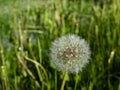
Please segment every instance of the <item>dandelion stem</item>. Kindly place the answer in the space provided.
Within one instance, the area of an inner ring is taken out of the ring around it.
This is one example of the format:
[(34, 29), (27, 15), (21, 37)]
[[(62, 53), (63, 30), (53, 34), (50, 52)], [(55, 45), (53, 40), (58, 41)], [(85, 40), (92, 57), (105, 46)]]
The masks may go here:
[(55, 69), (55, 90), (57, 90), (57, 71)]
[(78, 72), (75, 77), (76, 79), (75, 78), (75, 83), (74, 90), (76, 90), (78, 81), (79, 81), (79, 79)]
[(66, 81), (67, 71), (66, 73), (65, 71), (64, 76), (62, 83), (61, 88), (60, 90), (64, 90), (65, 83)]

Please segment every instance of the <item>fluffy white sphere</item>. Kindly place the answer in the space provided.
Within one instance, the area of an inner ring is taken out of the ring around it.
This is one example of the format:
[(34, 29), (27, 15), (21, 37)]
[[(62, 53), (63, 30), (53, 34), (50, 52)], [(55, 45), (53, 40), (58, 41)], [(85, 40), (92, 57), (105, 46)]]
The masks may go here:
[(80, 37), (77, 36), (72, 34), (72, 35), (70, 34), (68, 35), (66, 35), (61, 37), (57, 39), (53, 42), (52, 43), (50, 50), (51, 51), (50, 54), (52, 62), (55, 64), (56, 68), (60, 71), (65, 71), (71, 73), (79, 73), (77, 72), (82, 71), (82, 69), (89, 61), (89, 60), (91, 53), (89, 46), (85, 40), (80, 38)]

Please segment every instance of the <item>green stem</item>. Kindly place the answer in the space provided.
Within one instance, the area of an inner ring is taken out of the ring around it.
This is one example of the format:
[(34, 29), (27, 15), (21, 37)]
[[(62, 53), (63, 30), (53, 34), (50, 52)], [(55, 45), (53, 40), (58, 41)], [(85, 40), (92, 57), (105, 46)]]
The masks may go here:
[(67, 72), (65, 72), (64, 77), (62, 82), (61, 89), (59, 90), (64, 90), (64, 88), (66, 80)]
[(57, 71), (55, 69), (55, 90), (57, 90)]
[(75, 79), (75, 83), (74, 90), (76, 90), (77, 86), (77, 85), (79, 78), (78, 74), (76, 74)]
[(46, 78), (47, 82), (48, 81), (48, 77), (47, 73), (45, 69), (42, 65), (42, 64), (37, 62), (37, 61), (27, 57), (26, 55), (25, 58), (25, 59), (35, 64), (36, 66), (36, 64), (42, 69), (44, 74), (45, 74)]

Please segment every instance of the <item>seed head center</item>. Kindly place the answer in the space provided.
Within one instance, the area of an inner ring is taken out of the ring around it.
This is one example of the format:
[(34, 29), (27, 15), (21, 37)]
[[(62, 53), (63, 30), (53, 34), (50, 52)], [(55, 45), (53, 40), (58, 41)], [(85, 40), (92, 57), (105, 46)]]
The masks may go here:
[(71, 48), (67, 48), (64, 52), (63, 55), (64, 59), (67, 60), (73, 59), (76, 58), (76, 54), (75, 49)]

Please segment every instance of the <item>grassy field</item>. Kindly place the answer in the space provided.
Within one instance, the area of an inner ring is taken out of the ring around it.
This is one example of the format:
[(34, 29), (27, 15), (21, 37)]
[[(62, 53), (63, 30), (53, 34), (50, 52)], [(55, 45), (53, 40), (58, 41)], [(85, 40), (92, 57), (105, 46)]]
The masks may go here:
[(50, 54), (50, 48), (52, 41), (61, 36), (68, 34), (74, 34), (79, 36), (85, 39), (89, 43), (91, 51), (91, 56), (89, 64), (82, 71), (77, 74), (72, 74), (68, 73), (66, 79), (64, 90), (120, 90), (120, 0), (94, 0), (96, 1), (88, 0), (18, 0), (0, 0), (0, 90), (60, 90), (64, 76), (64, 72), (59, 72), (51, 61)]

